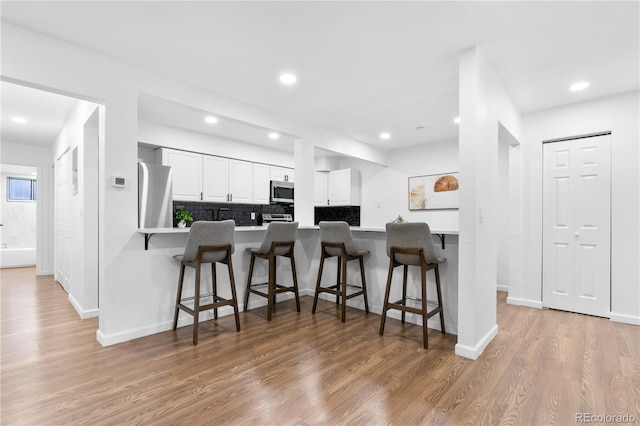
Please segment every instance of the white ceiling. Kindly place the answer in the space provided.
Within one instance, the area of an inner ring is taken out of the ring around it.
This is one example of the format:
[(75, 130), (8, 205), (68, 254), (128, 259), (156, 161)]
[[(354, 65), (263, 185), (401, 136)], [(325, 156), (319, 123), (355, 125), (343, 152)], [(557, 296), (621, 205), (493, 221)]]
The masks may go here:
[[(0, 100), (1, 120), (0, 135), (2, 142), (9, 142), (42, 146), (51, 146), (55, 141), (71, 112), (75, 107), (78, 101), (72, 98), (2, 81), (0, 85)], [(24, 124), (13, 122), (14, 117), (26, 118), (28, 122)]]
[[(392, 148), (457, 138), (457, 126), (452, 123), (458, 111), (458, 54), (464, 50), (478, 45), (518, 107), (523, 113), (639, 89), (640, 85), (639, 3), (635, 1), (528, 1), (466, 2), (462, 1), (290, 2), (145, 1), (141, 2), (4, 2), (0, 2), (2, 20), (91, 49), (146, 69), (153, 70), (298, 120), (306, 121), (378, 147)], [(297, 73), (299, 82), (293, 87), (281, 87), (277, 76), (285, 70)], [(581, 93), (568, 92), (568, 85), (583, 79), (591, 81), (591, 88)], [(377, 137), (382, 130), (392, 133), (391, 140), (383, 142)]]

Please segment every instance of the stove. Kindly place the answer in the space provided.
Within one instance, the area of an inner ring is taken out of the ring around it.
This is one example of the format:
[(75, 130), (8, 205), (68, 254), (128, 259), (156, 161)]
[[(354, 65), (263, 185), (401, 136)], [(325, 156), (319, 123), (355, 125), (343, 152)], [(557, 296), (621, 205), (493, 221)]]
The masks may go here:
[(262, 219), (263, 223), (278, 222), (291, 222), (293, 221), (293, 217), (291, 214), (273, 213), (271, 214), (262, 214)]

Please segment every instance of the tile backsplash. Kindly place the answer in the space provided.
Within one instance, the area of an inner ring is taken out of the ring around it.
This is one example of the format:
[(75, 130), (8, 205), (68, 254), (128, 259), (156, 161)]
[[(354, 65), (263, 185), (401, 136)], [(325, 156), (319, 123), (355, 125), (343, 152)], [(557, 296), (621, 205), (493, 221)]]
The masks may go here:
[[(264, 205), (248, 204), (213, 203), (191, 202), (183, 202), (173, 201), (173, 212), (174, 216), (177, 209), (187, 208), (195, 220), (220, 220), (231, 219), (235, 220), (237, 226), (257, 226), (262, 225), (261, 215), (265, 213), (283, 213), (293, 215), (295, 221), (294, 209), (292, 205), (282, 204)], [(321, 221), (345, 221), (352, 226), (360, 226), (360, 206), (338, 206), (334, 207), (315, 207), (314, 212), (314, 222), (316, 225)], [(251, 213), (255, 213), (255, 219), (251, 219)]]
[[(293, 214), (293, 206), (282, 204), (266, 205), (246, 204), (212, 203), (190, 202), (183, 202), (173, 201), (173, 213), (175, 218), (175, 210), (185, 208), (190, 212), (195, 221), (200, 220), (215, 221), (219, 220), (234, 219), (237, 226), (257, 226), (262, 225), (261, 215), (264, 213), (282, 213)], [(251, 213), (255, 213), (255, 219), (251, 219)]]
[(314, 222), (316, 225), (321, 221), (346, 221), (351, 226), (360, 226), (360, 206), (344, 206), (326, 207), (315, 207), (314, 216)]

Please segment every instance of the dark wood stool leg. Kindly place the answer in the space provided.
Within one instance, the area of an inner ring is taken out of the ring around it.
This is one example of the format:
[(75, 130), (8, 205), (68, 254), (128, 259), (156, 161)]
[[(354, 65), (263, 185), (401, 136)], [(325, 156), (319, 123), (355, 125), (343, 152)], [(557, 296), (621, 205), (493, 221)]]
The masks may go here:
[(446, 333), (445, 329), (445, 325), (443, 307), (441, 290), (441, 286), (439, 270), (439, 267), (436, 263), (434, 270), (435, 275), (436, 279), (436, 285), (437, 295), (440, 312), (439, 312), (441, 327), (441, 331), (444, 335)]
[(361, 273), (361, 277), (365, 307), (365, 312), (369, 314), (368, 302), (366, 284), (366, 282), (364, 270), (364, 265), (363, 256), (359, 256), (359, 262)]
[(232, 265), (231, 252), (229, 248), (227, 258), (227, 263), (229, 275), (231, 290), (231, 295), (233, 303), (233, 307), (235, 316), (236, 328), (239, 333), (241, 328), (240, 325), (239, 312), (236, 290), (234, 274)]
[(274, 307), (275, 301), (275, 295), (274, 291), (275, 287), (275, 257), (273, 254), (269, 256), (268, 263), (269, 261), (268, 267), (269, 271), (268, 282), (268, 286), (267, 297), (268, 301), (267, 312), (267, 321), (271, 321), (272, 311)]
[(300, 304), (298, 286), (296, 268), (295, 264), (295, 260), (293, 252), (293, 248), (292, 247), (290, 258), (291, 263), (292, 273), (294, 292), (296, 304), (297, 312), (300, 312)]
[(200, 278), (201, 267), (199, 262), (196, 263), (194, 294), (194, 312), (193, 335), (193, 345), (197, 345), (198, 341), (199, 322), (200, 302)]
[[(211, 265), (212, 283), (212, 287), (213, 303), (217, 303), (217, 283), (216, 266), (216, 262), (212, 262)], [(214, 319), (218, 319), (218, 309), (216, 306), (214, 309)]]
[[(336, 289), (339, 293), (341, 290), (341, 275), (342, 259), (339, 255), (337, 258), (337, 272), (336, 285)], [(340, 297), (337, 293), (336, 295), (336, 305), (339, 305), (339, 301)]]
[(245, 294), (244, 299), (244, 306), (243, 310), (246, 312), (248, 309), (248, 303), (250, 291), (251, 282), (254, 268), (255, 260), (255, 258), (254, 254), (251, 254), (251, 257), (249, 270), (247, 278), (247, 282)]
[[(407, 290), (408, 265), (404, 265), (403, 270), (402, 296), (402, 305), (406, 306)], [(406, 312), (403, 309), (401, 312), (401, 323), (405, 323)]]
[(321, 293), (321, 288), (320, 286), (323, 270), (325, 258), (324, 252), (321, 256), (321, 257), (316, 284), (313, 306), (312, 310), (312, 314), (315, 314), (317, 306), (318, 298), (320, 291)]
[(345, 323), (346, 319), (346, 313), (347, 291), (347, 257), (343, 256), (338, 259), (342, 262), (342, 276), (341, 297), (342, 301), (341, 306), (341, 322)]
[(424, 349), (428, 349), (428, 328), (427, 324), (428, 320), (427, 313), (427, 290), (426, 269), (424, 263), (425, 262), (421, 262), (421, 268), (422, 306), (422, 311), (423, 333), (423, 345)]
[(181, 263), (180, 270), (176, 301), (174, 317), (173, 326), (174, 332), (177, 328), (178, 319), (180, 307), (179, 306), (181, 299), (182, 292), (184, 279), (185, 269), (185, 265)]
[(388, 309), (388, 305), (391, 285), (392, 281), (393, 272), (394, 268), (393, 253), (392, 251), (390, 258), (388, 276), (383, 306), (379, 333), (382, 337), (384, 330), (386, 317)]

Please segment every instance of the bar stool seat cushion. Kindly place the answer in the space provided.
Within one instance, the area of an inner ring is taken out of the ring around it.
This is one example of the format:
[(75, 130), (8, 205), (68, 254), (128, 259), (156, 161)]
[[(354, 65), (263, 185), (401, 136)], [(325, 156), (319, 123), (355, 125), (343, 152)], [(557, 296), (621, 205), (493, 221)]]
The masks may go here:
[[(422, 248), (424, 251), (425, 262), (432, 265), (446, 262), (446, 258), (437, 256), (433, 245), (431, 232), (427, 223), (386, 223), (387, 238), (386, 247), (388, 256), (391, 255), (390, 247), (411, 248)], [(418, 256), (397, 253), (394, 260), (401, 264), (412, 265), (420, 265), (420, 260)]]

